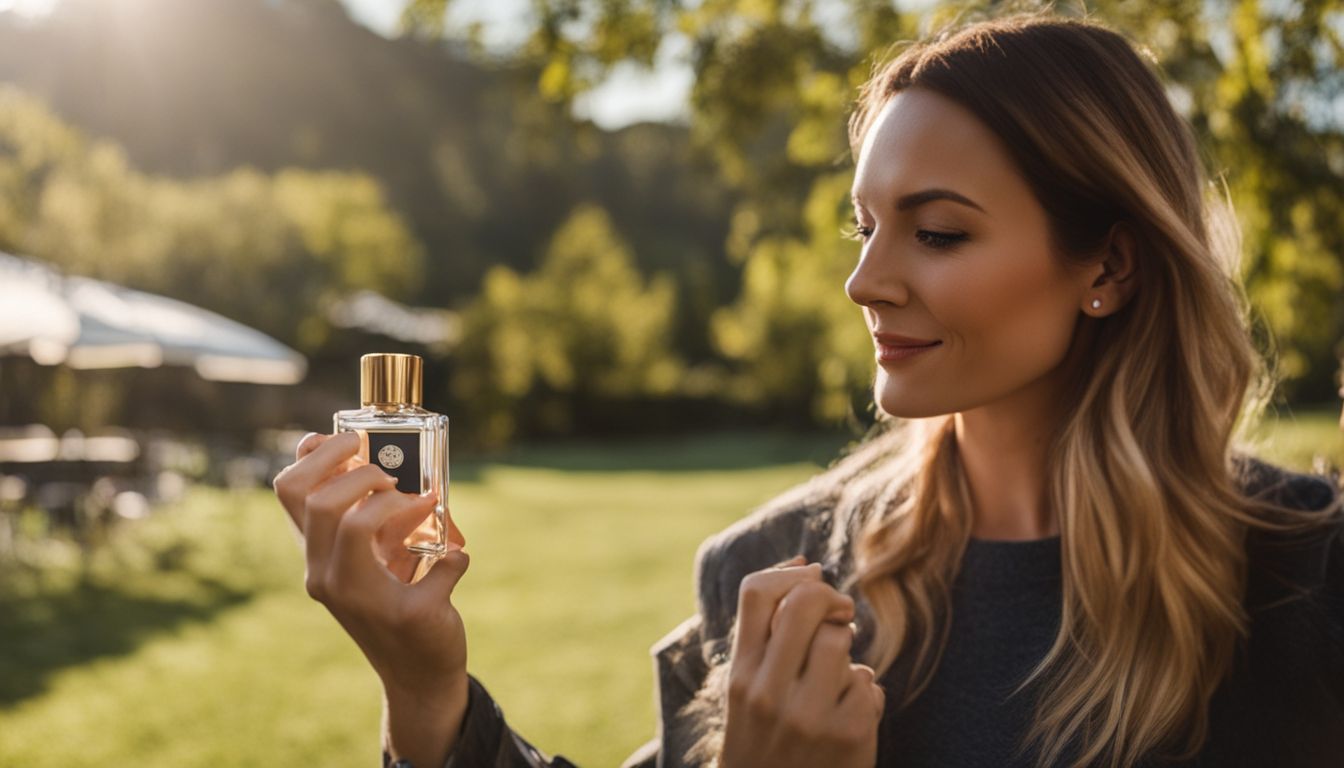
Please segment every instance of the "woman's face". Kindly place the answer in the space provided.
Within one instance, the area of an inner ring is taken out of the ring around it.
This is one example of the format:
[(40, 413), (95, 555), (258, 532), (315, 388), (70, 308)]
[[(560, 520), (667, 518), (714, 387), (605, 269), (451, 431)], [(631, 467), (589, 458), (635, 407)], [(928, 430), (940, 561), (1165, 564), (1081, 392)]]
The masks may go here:
[(1060, 261), (1051, 251), (1046, 215), (997, 137), (970, 112), (944, 96), (914, 87), (896, 94), (875, 118), (861, 148), (852, 193), (862, 246), (859, 262), (846, 283), (846, 294), (862, 308), (870, 334), (895, 334), (938, 344), (913, 353), (911, 347), (884, 360), (884, 346), (875, 342), (878, 359), (874, 398), (884, 411), (898, 417), (919, 418), (974, 409), (1042, 384), (1066, 356), (1082, 306), (1088, 299), (1089, 275)]

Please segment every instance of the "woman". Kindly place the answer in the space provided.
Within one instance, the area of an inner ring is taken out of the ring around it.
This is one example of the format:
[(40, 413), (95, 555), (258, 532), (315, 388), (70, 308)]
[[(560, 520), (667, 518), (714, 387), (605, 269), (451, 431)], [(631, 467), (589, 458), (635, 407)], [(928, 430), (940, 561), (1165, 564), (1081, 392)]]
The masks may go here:
[[(705, 542), (697, 554), (698, 613), (655, 645), (661, 713), (658, 734), (627, 765), (814, 766), (1344, 765), (1344, 514), (1333, 482), (1272, 467), (1239, 451), (1236, 437), (1267, 391), (1236, 276), (1237, 243), (1224, 210), (1212, 205), (1192, 133), (1168, 102), (1157, 76), (1124, 38), (1093, 23), (1030, 15), (976, 24), (904, 49), (866, 84), (850, 124), (858, 262), (845, 287), (875, 338), (880, 421), (869, 436), (830, 469)], [(309, 435), (275, 488), (308, 542), (308, 585), (365, 651), (387, 690), (384, 752), (422, 766), (558, 766), (509, 729), (481, 683), (466, 673), (464, 633), (449, 598), (468, 561), (455, 551), (415, 582), (399, 541), (425, 513), (428, 502), (394, 493), (373, 467), (353, 467), (354, 439)]]

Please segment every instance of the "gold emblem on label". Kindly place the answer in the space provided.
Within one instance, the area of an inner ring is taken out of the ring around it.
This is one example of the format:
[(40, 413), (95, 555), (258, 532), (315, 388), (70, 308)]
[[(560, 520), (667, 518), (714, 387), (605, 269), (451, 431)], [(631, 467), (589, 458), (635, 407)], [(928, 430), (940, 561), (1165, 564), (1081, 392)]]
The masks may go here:
[(404, 460), (404, 455), (402, 450), (396, 445), (386, 445), (380, 449), (377, 455), (378, 461), (382, 466), (388, 469), (395, 469), (401, 466)]

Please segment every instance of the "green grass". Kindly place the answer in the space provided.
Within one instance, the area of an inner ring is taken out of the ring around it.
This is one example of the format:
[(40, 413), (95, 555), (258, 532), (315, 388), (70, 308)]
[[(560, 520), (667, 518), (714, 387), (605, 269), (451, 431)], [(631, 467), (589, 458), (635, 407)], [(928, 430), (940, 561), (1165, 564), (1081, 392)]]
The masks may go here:
[[(379, 682), (337, 623), (304, 592), (302, 555), (283, 512), (269, 493), (195, 489), (187, 499), (117, 537), (77, 576), (68, 546), (46, 543), (44, 568), (19, 571), (0, 602), (0, 765), (51, 766), (121, 765), (189, 767), (271, 765), (369, 766), (378, 755)], [(831, 456), (843, 440), (773, 436), (712, 436), (689, 440), (609, 446), (574, 444), (521, 451), (492, 464), (454, 463), (450, 502), (474, 559), (456, 594), (468, 628), (469, 666), (498, 700), (511, 724), (540, 748), (588, 766), (613, 766), (655, 733), (651, 644), (694, 611), (692, 558), (699, 541), (817, 470), (815, 456)]]
[[(272, 765), (369, 766), (378, 756), (379, 681), (337, 623), (303, 591), (303, 557), (284, 514), (269, 492), (197, 488), (181, 503), (116, 532), (86, 557), (68, 541), (42, 534), (40, 516), (25, 516), (20, 562), (0, 569), (0, 764), (34, 768), (115, 765), (201, 767)], [(474, 559), (456, 594), (468, 628), (470, 668), (491, 689), (512, 725), (541, 749), (588, 766), (614, 766), (654, 733), (653, 670), (647, 647), (693, 611), (692, 557), (699, 542), (767, 499), (814, 473), (844, 441), (840, 438), (716, 435), (678, 440), (536, 446), (489, 463), (454, 462), (450, 502)], [(1337, 411), (1315, 408), (1268, 426), (1264, 456), (1299, 469), (1310, 468), (1315, 454), (1344, 465)]]

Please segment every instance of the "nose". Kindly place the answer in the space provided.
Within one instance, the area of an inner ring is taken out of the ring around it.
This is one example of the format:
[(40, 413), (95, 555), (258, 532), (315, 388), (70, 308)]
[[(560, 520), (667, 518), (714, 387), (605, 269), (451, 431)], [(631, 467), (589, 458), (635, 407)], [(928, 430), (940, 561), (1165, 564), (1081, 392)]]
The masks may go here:
[(873, 240), (863, 247), (859, 260), (845, 284), (846, 295), (857, 305), (866, 306), (882, 303), (904, 306), (909, 300), (908, 287), (899, 274), (898, 260), (894, 253), (883, 253), (877, 249), (877, 240)]

